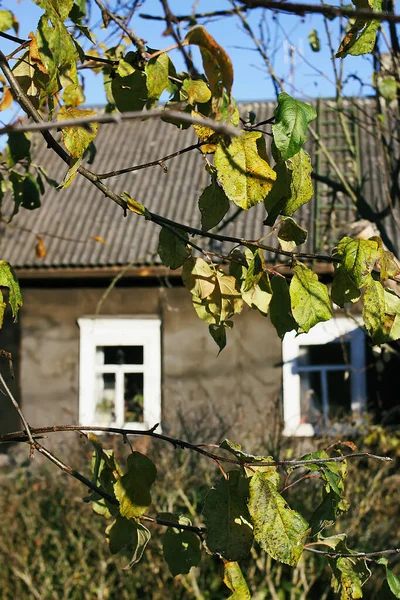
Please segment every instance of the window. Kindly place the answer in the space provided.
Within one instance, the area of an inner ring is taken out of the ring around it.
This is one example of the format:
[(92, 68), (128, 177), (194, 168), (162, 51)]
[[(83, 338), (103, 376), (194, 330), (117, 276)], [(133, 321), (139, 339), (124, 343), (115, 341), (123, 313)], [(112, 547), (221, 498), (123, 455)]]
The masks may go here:
[(161, 324), (158, 318), (94, 318), (88, 317), (78, 319), (81, 334), (80, 347), (79, 421), (82, 425), (109, 426), (146, 429), (161, 421), (161, 355), (160, 338)]
[(282, 345), (283, 367), (283, 389), (284, 435), (311, 436), (319, 433), (333, 431), (336, 423), (349, 418), (359, 420), (366, 403), (365, 348), (364, 334), (355, 321), (349, 318), (339, 317), (325, 323), (319, 323), (307, 333), (296, 336), (294, 332), (286, 335)]

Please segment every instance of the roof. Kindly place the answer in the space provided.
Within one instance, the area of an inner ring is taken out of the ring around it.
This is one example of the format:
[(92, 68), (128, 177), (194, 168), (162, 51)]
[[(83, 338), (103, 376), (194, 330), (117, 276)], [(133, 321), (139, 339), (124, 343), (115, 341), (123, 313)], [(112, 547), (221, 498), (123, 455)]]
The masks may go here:
[[(27, 269), (39, 272), (58, 270), (111, 268), (126, 265), (161, 265), (157, 252), (159, 227), (130, 212), (125, 218), (121, 209), (79, 174), (67, 189), (58, 191), (48, 185), (40, 209), (31, 211), (22, 208), (9, 225), (0, 224), (0, 256), (18, 269)], [(195, 150), (168, 161), (164, 167), (158, 165), (105, 180), (118, 193), (126, 191), (154, 213), (200, 228), (200, 213), (197, 207), (198, 198), (209, 180), (201, 153)], [(194, 143), (197, 139), (192, 128), (181, 132), (174, 126), (158, 120), (126, 121), (119, 124), (101, 124), (95, 143), (97, 151), (94, 162), (89, 168), (98, 174), (156, 160)], [(357, 151), (363, 184), (363, 195), (375, 209), (381, 210), (384, 196), (384, 184), (377, 168), (375, 110), (372, 99), (345, 101), (345, 112), (351, 138)], [(302, 251), (321, 250), (347, 224), (355, 219), (356, 209), (342, 194), (328, 189), (324, 183), (316, 182), (314, 199), (300, 209), (297, 217), (301, 225), (309, 230), (308, 242), (301, 247)], [(332, 157), (342, 171), (348, 170), (349, 150), (343, 142), (343, 130), (337, 115), (336, 102), (318, 101), (315, 129), (330, 149)], [(222, 230), (226, 235), (255, 240), (266, 234), (267, 230), (263, 224), (265, 210), (262, 204), (241, 215)], [(61, 182), (67, 166), (38, 139), (33, 154), (35, 163), (44, 166), (49, 176)], [(316, 173), (339, 181), (336, 172), (317, 148), (315, 141), (310, 136), (307, 145)], [(260, 122), (272, 116), (275, 102), (240, 104), (239, 109), (244, 116), (252, 109)], [(41, 260), (34, 252), (38, 234), (43, 237), (47, 253)], [(383, 222), (393, 240), (397, 239), (392, 219), (389, 214)], [(103, 238), (105, 243), (94, 242), (93, 237)], [(225, 220), (238, 208), (232, 206)]]

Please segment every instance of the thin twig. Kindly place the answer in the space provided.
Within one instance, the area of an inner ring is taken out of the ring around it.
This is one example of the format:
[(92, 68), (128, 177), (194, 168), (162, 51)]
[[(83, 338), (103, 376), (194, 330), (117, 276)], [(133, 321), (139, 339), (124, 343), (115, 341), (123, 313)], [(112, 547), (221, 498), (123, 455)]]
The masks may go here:
[(31, 446), (31, 451), (35, 446), (35, 441), (33, 438), (32, 431), (19, 405), (5, 381), (0, 371), (0, 381), (4, 388), (16, 411), (19, 416), (22, 423), (25, 429), (25, 433), (29, 442)]
[(350, 553), (332, 552), (320, 550), (314, 548), (309, 545), (304, 546), (304, 550), (325, 556), (331, 558), (343, 557), (354, 558), (359, 558), (370, 559), (381, 556), (386, 555), (392, 555), (400, 553), (400, 548), (388, 549), (372, 552), (358, 552)]
[(123, 174), (147, 168), (153, 166), (159, 165), (160, 167), (165, 162), (173, 158), (181, 155), (187, 152), (198, 149), (207, 142), (198, 142), (196, 143), (165, 156), (159, 159), (138, 165), (110, 172), (97, 174), (98, 179), (104, 179), (114, 177)]

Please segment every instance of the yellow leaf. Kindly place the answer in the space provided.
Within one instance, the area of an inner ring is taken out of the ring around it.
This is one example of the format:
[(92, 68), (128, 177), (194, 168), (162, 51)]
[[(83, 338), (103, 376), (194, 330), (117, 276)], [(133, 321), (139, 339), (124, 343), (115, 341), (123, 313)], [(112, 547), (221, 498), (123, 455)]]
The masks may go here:
[(104, 243), (106, 243), (104, 239), (105, 238), (103, 238), (99, 236), (93, 236), (89, 239), (91, 239), (100, 243), (106, 244)]
[[(62, 128), (62, 134), (64, 143), (72, 158), (81, 158), (91, 142), (95, 139), (98, 129), (98, 123), (94, 122), (83, 126), (71, 126)], [(96, 115), (96, 111), (74, 108), (67, 108), (63, 106), (58, 113), (57, 120), (76, 119), (87, 116)]]
[(202, 58), (204, 70), (207, 76), (212, 93), (218, 92), (219, 83), (221, 82), (230, 96), (233, 80), (233, 67), (230, 59), (228, 55), (225, 51), (207, 31), (201, 26), (194, 26), (188, 33), (185, 38), (189, 44), (193, 44), (199, 46)]
[(35, 253), (38, 259), (44, 259), (47, 253), (44, 243), (44, 241), (43, 237), (38, 236), (35, 248)]
[(0, 111), (7, 110), (5, 109), (9, 108), (13, 101), (13, 97), (9, 87), (4, 86), (3, 90), (3, 94), (2, 98), (0, 102)]

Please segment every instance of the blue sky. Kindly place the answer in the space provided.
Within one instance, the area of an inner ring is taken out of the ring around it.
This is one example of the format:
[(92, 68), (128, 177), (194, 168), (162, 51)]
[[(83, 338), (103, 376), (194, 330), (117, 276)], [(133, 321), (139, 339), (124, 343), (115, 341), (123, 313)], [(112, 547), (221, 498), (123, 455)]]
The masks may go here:
[[(331, 55), (327, 46), (322, 17), (315, 15), (310, 15), (304, 19), (294, 16), (280, 16), (278, 26), (273, 19), (273, 14), (269, 11), (267, 15), (267, 23), (271, 33), (271, 41), (268, 46), (268, 54), (274, 65), (275, 71), (284, 81), (289, 93), (305, 99), (320, 96), (333, 96), (335, 87), (328, 79), (333, 80)], [(231, 56), (235, 72), (234, 95), (237, 100), (265, 100), (275, 98), (274, 89), (259, 55), (251, 48), (252, 43), (241, 29), (237, 17), (207, 23), (206, 27), (209, 31)], [(152, 48), (163, 48), (173, 43), (172, 39), (163, 37), (164, 23), (141, 19), (138, 13), (163, 14), (159, 0), (146, 0), (133, 19), (131, 23), (137, 34), (144, 38)], [(12, 9), (20, 22), (20, 37), (26, 38), (29, 32), (36, 29), (37, 22), (42, 12), (31, 0), (22, 0), (17, 3), (13, 0), (0, 0), (2, 7)], [(360, 57), (356, 58), (349, 57), (345, 58), (345, 70), (347, 74), (354, 72), (357, 76), (370, 84), (371, 78), (370, 58)], [(101, 76), (91, 75), (86, 82), (85, 91), (87, 105), (98, 105), (105, 102)], [(200, 0), (197, 7), (198, 13), (218, 9), (229, 9), (231, 6), (228, 0)], [(345, 88), (346, 95), (358, 95), (368, 93), (369, 87), (361, 88), (358, 79), (351, 78)], [(309, 32), (314, 29), (318, 30), (321, 40), (321, 49), (319, 53), (312, 52), (308, 40)], [(170, 0), (170, 7), (178, 14), (189, 12), (192, 2), (185, 0)], [(254, 9), (248, 19), (257, 34), (261, 11)], [(184, 68), (178, 51), (173, 51), (169, 54), (179, 70)], [(1, 49), (7, 53), (14, 49), (16, 45), (1, 40)], [(331, 24), (335, 48), (337, 46), (337, 21)], [(97, 33), (99, 39), (104, 39), (107, 33), (98, 28)], [(288, 39), (300, 52), (295, 51), (290, 57), (290, 46)], [(324, 72), (326, 77), (319, 75), (312, 66)], [(100, 23), (98, 12), (94, 12), (94, 20)], [(307, 62), (303, 61), (302, 54)]]

